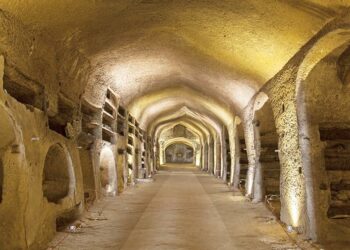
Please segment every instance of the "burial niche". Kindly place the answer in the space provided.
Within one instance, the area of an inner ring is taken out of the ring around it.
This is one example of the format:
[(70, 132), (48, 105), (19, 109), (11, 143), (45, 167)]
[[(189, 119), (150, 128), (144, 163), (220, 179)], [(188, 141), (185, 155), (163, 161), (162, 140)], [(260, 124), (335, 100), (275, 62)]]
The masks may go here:
[(69, 194), (71, 186), (74, 186), (74, 176), (72, 167), (72, 163), (69, 155), (60, 144), (55, 144), (49, 148), (45, 161), (43, 175), (43, 182), (42, 184), (44, 197), (50, 202), (54, 203), (58, 203)]
[(102, 149), (100, 156), (100, 181), (102, 189), (102, 193), (107, 196), (113, 196), (116, 194), (117, 186), (117, 182), (116, 165), (114, 155), (111, 149), (107, 147), (106, 147)]
[(166, 163), (193, 163), (194, 161), (194, 151), (192, 147), (185, 144), (180, 143), (176, 143), (167, 147), (165, 151), (166, 159)]

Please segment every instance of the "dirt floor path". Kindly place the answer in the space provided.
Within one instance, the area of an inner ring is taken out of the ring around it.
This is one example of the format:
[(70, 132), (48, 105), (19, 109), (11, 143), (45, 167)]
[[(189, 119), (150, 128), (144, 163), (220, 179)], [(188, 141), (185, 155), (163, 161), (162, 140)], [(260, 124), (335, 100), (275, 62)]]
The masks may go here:
[(263, 204), (252, 204), (239, 194), (234, 195), (222, 181), (215, 178), (194, 168), (186, 168), (178, 166), (172, 166), (159, 171), (155, 178), (154, 182), (138, 184), (135, 188), (131, 188), (118, 197), (114, 198), (109, 198), (97, 204), (87, 212), (81, 220), (81, 228), (74, 232), (60, 232), (51, 243), (49, 249), (62, 250), (70, 249), (81, 250), (113, 249), (134, 250), (138, 249), (147, 250), (183, 249), (190, 250), (233, 250), (294, 249), (298, 249), (291, 241), (280, 225)]

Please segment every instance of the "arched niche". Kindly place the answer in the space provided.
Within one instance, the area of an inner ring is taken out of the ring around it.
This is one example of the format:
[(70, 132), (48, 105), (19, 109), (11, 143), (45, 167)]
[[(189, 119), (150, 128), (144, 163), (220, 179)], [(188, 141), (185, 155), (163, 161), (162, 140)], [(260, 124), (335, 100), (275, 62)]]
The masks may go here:
[(166, 163), (175, 163), (179, 164), (186, 163), (193, 163), (194, 161), (194, 151), (193, 147), (183, 143), (175, 143), (170, 145), (165, 149)]
[(67, 150), (60, 144), (53, 144), (49, 149), (46, 156), (45, 161), (43, 173), (43, 181), (42, 183), (43, 195), (49, 202), (59, 204), (61, 200), (68, 196), (74, 191), (75, 187), (75, 180), (73, 167), (71, 159), (69, 154)]
[(102, 190), (102, 193), (107, 196), (113, 196), (116, 194), (117, 186), (117, 180), (116, 165), (113, 151), (108, 147), (104, 147), (101, 151), (100, 158), (100, 182)]

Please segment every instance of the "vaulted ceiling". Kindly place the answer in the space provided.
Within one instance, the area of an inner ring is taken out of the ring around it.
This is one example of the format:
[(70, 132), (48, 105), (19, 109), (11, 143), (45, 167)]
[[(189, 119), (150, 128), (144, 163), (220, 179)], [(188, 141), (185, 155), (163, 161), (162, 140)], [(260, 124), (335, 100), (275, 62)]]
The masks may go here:
[(147, 128), (151, 121), (156, 120), (165, 115), (185, 107), (194, 112), (202, 114), (224, 124), (231, 123), (235, 114), (239, 114), (256, 92), (287, 63), (290, 58), (329, 20), (350, 5), (350, 1), (336, 0), (220, 0), (119, 0), (60, 0), (40, 1), (0, 0), (0, 8), (15, 15), (25, 24), (31, 26), (55, 40), (72, 44), (91, 61), (94, 70), (112, 80), (112, 87), (121, 95), (121, 100), (136, 118), (140, 119), (142, 128)]

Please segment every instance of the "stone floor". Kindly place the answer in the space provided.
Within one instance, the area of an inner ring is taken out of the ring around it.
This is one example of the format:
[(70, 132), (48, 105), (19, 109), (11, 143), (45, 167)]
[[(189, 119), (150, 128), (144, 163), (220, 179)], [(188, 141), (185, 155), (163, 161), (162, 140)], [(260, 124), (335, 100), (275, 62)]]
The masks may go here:
[(76, 223), (77, 229), (72, 227), (65, 232), (60, 232), (51, 243), (49, 249), (65, 250), (70, 249), (81, 250), (114, 249), (137, 250), (135, 249), (150, 250), (182, 249), (195, 250), (254, 249), (258, 250), (271, 249), (298, 249), (279, 224), (263, 204), (252, 204), (239, 194), (234, 195), (223, 182), (192, 167), (173, 165), (163, 169), (154, 177), (154, 182), (137, 184), (139, 185), (129, 189), (117, 198), (109, 198), (97, 204), (86, 213), (80, 221)]

